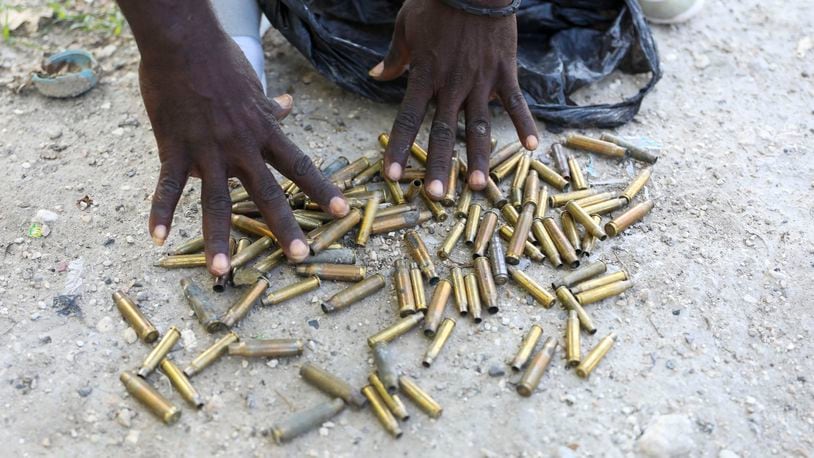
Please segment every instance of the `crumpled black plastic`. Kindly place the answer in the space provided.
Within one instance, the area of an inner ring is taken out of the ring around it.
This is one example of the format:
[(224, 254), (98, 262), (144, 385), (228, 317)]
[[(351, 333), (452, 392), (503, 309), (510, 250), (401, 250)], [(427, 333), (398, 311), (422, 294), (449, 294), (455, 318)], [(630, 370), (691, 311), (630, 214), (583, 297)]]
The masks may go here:
[[(517, 14), (519, 82), (531, 110), (551, 131), (569, 127), (615, 127), (630, 121), (638, 111), (642, 100), (662, 76), (656, 46), (637, 0), (562, 0), (556, 1), (524, 0)], [(368, 70), (383, 59), (391, 39), (393, 23), (402, 2), (393, 0), (261, 0), (261, 4), (270, 21), (314, 66), (323, 75), (345, 89), (379, 102), (400, 102), (406, 86), (406, 77), (390, 82), (377, 82), (368, 76)], [(576, 90), (600, 80), (617, 69), (626, 73), (651, 73), (650, 81), (633, 96), (618, 103), (578, 106), (568, 96)]]

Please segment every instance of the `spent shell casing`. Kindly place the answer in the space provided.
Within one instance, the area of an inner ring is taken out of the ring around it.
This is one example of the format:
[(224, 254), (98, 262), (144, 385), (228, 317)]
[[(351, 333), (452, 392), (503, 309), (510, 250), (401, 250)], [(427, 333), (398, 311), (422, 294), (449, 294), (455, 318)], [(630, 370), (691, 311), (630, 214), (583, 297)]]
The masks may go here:
[(371, 180), (378, 174), (381, 172), (383, 165), (383, 160), (377, 160), (357, 175), (351, 181), (351, 186), (358, 186), (367, 183)]
[(460, 168), (459, 154), (456, 150), (452, 156), (450, 169), (448, 175), (446, 190), (440, 201), (443, 206), (450, 207), (455, 205), (457, 190), (458, 177)]
[(243, 215), (235, 214), (231, 214), (231, 223), (234, 228), (243, 232), (263, 237), (269, 237), (276, 242), (276, 237), (265, 223)]
[[(583, 235), (580, 243), (581, 251), (581, 256), (590, 256), (596, 246), (598, 239), (594, 235), (587, 231)], [(601, 223), (601, 219), (597, 214), (591, 217), (595, 224), (599, 225)]]
[(412, 263), (410, 267), (410, 272), (409, 274), (415, 308), (416, 311), (424, 313), (428, 307), (426, 297), (423, 278), (421, 270), (416, 263)]
[(543, 186), (538, 194), (537, 204), (535, 208), (534, 219), (541, 219), (545, 217), (548, 209), (548, 188), (545, 186)]
[(520, 381), (516, 387), (518, 393), (522, 396), (527, 397), (531, 396), (539, 384), (543, 376), (555, 353), (558, 343), (553, 337), (549, 337), (544, 344), (541, 350), (537, 353), (529, 364)]
[(653, 164), (659, 159), (657, 154), (628, 141), (608, 133), (602, 133), (599, 140), (601, 140), (615, 144), (625, 149), (628, 156), (629, 156), (637, 160)]
[(386, 184), (382, 182), (383, 183), (371, 183), (350, 188), (343, 191), (344, 196), (346, 197), (362, 198), (366, 200), (370, 195), (378, 195), (382, 200), (386, 200), (385, 198), (390, 195), (390, 191), (387, 188)]
[(566, 335), (565, 339), (566, 345), (566, 354), (567, 366), (572, 367), (577, 366), (581, 360), (580, 335), (580, 323), (576, 310), (569, 310), (569, 314), (566, 325)]
[[(235, 286), (252, 285), (256, 283), (257, 279), (263, 276), (277, 266), (281, 265), (285, 257), (282, 248), (278, 248), (273, 252), (260, 260), (253, 267), (246, 266), (235, 270), (233, 281)], [(309, 257), (306, 261), (311, 259), (315, 257)]]
[(629, 276), (625, 269), (581, 282), (569, 288), (574, 295), (616, 282), (629, 280)]
[(497, 288), (493, 277), (491, 271), (489, 259), (485, 257), (480, 257), (475, 259), (474, 264), (478, 287), (479, 295), (482, 305), (485, 306), (488, 313), (493, 314), (497, 313), (500, 308), (498, 297)]
[(575, 203), (584, 209), (585, 207), (593, 205), (597, 203), (604, 202), (611, 199), (616, 198), (617, 193), (612, 191), (608, 191), (591, 195), (583, 198), (577, 199), (570, 201)]
[(324, 313), (331, 313), (343, 309), (372, 295), (381, 290), (385, 284), (385, 280), (383, 276), (377, 273), (368, 277), (363, 280), (336, 293), (332, 297), (321, 303), (321, 307)]
[(435, 287), (425, 315), (424, 335), (428, 337), (434, 337), (438, 327), (443, 317), (448, 301), (453, 289), (452, 282), (447, 279), (442, 279)]
[(390, 394), (395, 394), (398, 389), (398, 372), (395, 364), (393, 352), (387, 344), (381, 343), (373, 346), (372, 350), (374, 362), (376, 368), (376, 372), (382, 383)]
[(423, 186), (419, 193), (422, 200), (431, 213), (436, 221), (442, 222), (448, 220), (448, 214), (442, 204), (431, 199), (427, 193), (425, 188)]
[(605, 337), (589, 352), (585, 356), (576, 368), (577, 375), (583, 378), (587, 378), (612, 347), (615, 342), (616, 337), (614, 333), (612, 333)]
[(276, 305), (293, 298), (305, 294), (318, 288), (321, 283), (318, 276), (313, 275), (298, 282), (293, 283), (273, 291), (269, 292), (266, 296), (261, 299), (261, 304), (264, 306)]
[(126, 294), (122, 291), (117, 291), (112, 294), (113, 300), (118, 310), (124, 319), (134, 330), (140, 339), (146, 343), (151, 343), (157, 340), (159, 336), (159, 332), (155, 327), (142, 313), (134, 301)]
[(348, 158), (344, 156), (340, 156), (320, 169), (320, 173), (325, 177), (330, 177), (342, 169), (350, 164), (350, 162)]
[(251, 288), (246, 291), (226, 312), (220, 320), (225, 327), (230, 328), (244, 318), (252, 308), (257, 300), (269, 288), (269, 281), (264, 277), (258, 277)]
[(486, 185), (483, 191), (487, 199), (492, 203), (494, 207), (500, 209), (508, 203), (508, 200), (502, 191), (497, 184), (492, 178), (488, 178)]
[(331, 222), (334, 218), (333, 216), (323, 211), (319, 210), (309, 210), (299, 209), (293, 211), (294, 214), (304, 216), (322, 222)]
[(466, 245), (473, 245), (477, 234), (482, 208), (479, 204), (475, 203), (470, 205), (466, 221), (464, 232), (464, 241)]
[(573, 220), (583, 226), (585, 230), (600, 240), (607, 240), (607, 235), (600, 225), (595, 222), (594, 220), (580, 205), (573, 201), (566, 203), (565, 209)]
[(300, 369), (300, 376), (309, 384), (313, 386), (329, 396), (343, 399), (347, 404), (357, 408), (362, 408), (365, 404), (365, 400), (349, 383), (330, 372), (312, 363), (304, 363)]
[[(221, 279), (225, 279), (230, 285), (234, 286), (234, 276), (237, 269), (232, 269), (230, 268), (229, 274), (218, 277), (213, 285), (213, 290), (216, 292), (223, 292), (225, 289), (225, 285), (218, 288), (218, 284)], [(235, 243), (234, 250), (230, 256), (233, 256), (249, 247), (253, 241), (247, 237), (242, 237)]]
[(410, 181), (418, 179), (423, 180), (426, 175), (426, 169), (409, 167), (404, 169), (400, 178), (398, 182), (405, 183), (409, 183)]
[(491, 240), (497, 226), (498, 220), (498, 212), (491, 208), (484, 213), (478, 226), (476, 235), (473, 244), (473, 257), (485, 256), (490, 240)]
[(405, 204), (407, 201), (404, 196), (403, 191), (398, 181), (394, 181), (386, 177), (385, 176), (384, 181), (390, 194), (391, 200), (395, 205)]
[(438, 356), (448, 340), (456, 323), (454, 319), (450, 318), (445, 318), (440, 325), (433, 340), (425, 353), (422, 363), (423, 366), (429, 368)]
[(403, 238), (406, 243), (408, 251), (431, 286), (435, 285), (440, 279), (437, 272), (428, 250), (423, 240), (416, 230), (410, 230), (405, 233)]
[(204, 250), (204, 239), (202, 235), (201, 236), (195, 237), (184, 242), (178, 246), (172, 251), (168, 254), (173, 255), (178, 255), (191, 254), (198, 253)]
[(468, 312), (468, 306), (465, 289), (464, 276), (460, 267), (455, 266), (451, 268), (450, 272), (452, 281), (455, 304), (460, 316), (466, 316)]
[(612, 143), (578, 134), (573, 133), (566, 136), (564, 145), (569, 148), (580, 150), (612, 157), (622, 158), (625, 153), (625, 148), (624, 148)]
[(406, 409), (406, 407), (396, 393), (391, 393), (376, 373), (374, 372), (367, 377), (369, 382), (386, 406), (389, 411), (400, 421), (407, 421), (409, 418), (409, 414)]
[(468, 314), (472, 317), (474, 322), (477, 324), (482, 322), (482, 312), (476, 274), (472, 273), (466, 275), (464, 279), (468, 308)]
[(515, 173), (510, 188), (511, 204), (519, 209), (522, 204), (522, 200), (524, 185), (529, 170), (531, 159), (531, 152), (526, 152), (521, 157), (515, 169)]
[(467, 220), (462, 219), (457, 221), (453, 227), (451, 228), (441, 246), (437, 252), (437, 256), (441, 259), (448, 259), (452, 251), (463, 233), (464, 233)]
[(176, 255), (166, 256), (153, 263), (153, 266), (167, 268), (185, 268), (206, 266), (206, 257), (204, 253), (199, 253), (197, 254)]
[[(527, 240), (525, 244), (524, 252), (527, 257), (533, 261), (538, 262), (542, 262), (545, 258), (541, 251), (531, 243)], [(501, 238), (508, 242), (512, 239), (514, 231), (510, 226), (506, 225), (499, 226), (498, 232)]]
[(509, 275), (505, 258), (505, 253), (499, 237), (497, 233), (493, 233), (489, 246), (489, 252), (488, 256), (490, 263), (491, 271), (496, 285), (502, 285), (508, 282)]
[(175, 326), (171, 326), (164, 335), (161, 340), (157, 343), (146, 357), (137, 372), (140, 377), (145, 378), (157, 368), (160, 363), (172, 349), (178, 341), (181, 335), (180, 330)]
[(569, 287), (602, 274), (606, 272), (608, 266), (602, 261), (594, 261), (562, 276), (559, 280), (552, 281), (552, 287), (556, 289), (560, 286), (564, 286)]
[(312, 238), (310, 246), (311, 254), (315, 255), (319, 253), (335, 242), (339, 240), (355, 226), (359, 223), (362, 218), (362, 213), (360, 209), (352, 207), (348, 214), (344, 217), (334, 221), (328, 224), (326, 229), (319, 233), (316, 237)]
[(578, 256), (581, 254), (581, 237), (576, 225), (570, 213), (564, 211), (560, 213), (560, 219), (562, 230), (566, 237), (570, 245), (571, 245)]
[(231, 258), (230, 263), (232, 269), (239, 268), (258, 256), (263, 252), (273, 246), (275, 242), (271, 237), (262, 237), (255, 241)]
[(564, 193), (554, 194), (549, 197), (549, 206), (553, 208), (564, 206), (568, 201), (580, 199), (598, 194), (597, 189), (583, 189)]
[(371, 409), (378, 420), (388, 433), (397, 438), (401, 437), (402, 432), (395, 417), (387, 407), (382, 399), (376, 391), (370, 384), (362, 388), (361, 392), (368, 401)]
[(505, 258), (507, 263), (513, 265), (519, 264), (520, 259), (525, 250), (526, 243), (528, 243), (528, 237), (534, 217), (534, 212), (536, 204), (533, 202), (527, 202), (524, 206), (507, 247)]
[(540, 304), (545, 308), (551, 308), (556, 300), (555, 296), (544, 289), (541, 285), (520, 269), (513, 266), (509, 267), (509, 271), (513, 279)]
[(654, 207), (654, 202), (650, 200), (638, 204), (621, 215), (618, 216), (605, 225), (605, 231), (609, 237), (614, 237), (621, 233), (629, 227), (637, 222), (641, 221)]
[(534, 170), (532, 170), (527, 173), (523, 190), (522, 205), (532, 204), (536, 207), (539, 198), (540, 186), (538, 173)]
[[(428, 155), (426, 151), (421, 146), (416, 143), (413, 143), (410, 148), (410, 152), (417, 161), (423, 165), (426, 164)], [(389, 142), (389, 134), (383, 133), (378, 136), (378, 140), (381, 146), (386, 149)]]
[(195, 282), (190, 278), (182, 278), (180, 281), (183, 293), (190, 307), (193, 311), (200, 324), (210, 333), (216, 332), (224, 328), (224, 324), (219, 319), (216, 306), (210, 301), (202, 287)]
[(631, 288), (633, 285), (632, 281), (628, 280), (623, 280), (601, 286), (575, 294), (577, 301), (583, 306), (598, 302), (607, 298), (618, 295)]
[(424, 318), (424, 314), (416, 313), (400, 319), (399, 321), (368, 338), (367, 342), (370, 347), (380, 343), (387, 343), (403, 335), (419, 324)]
[(522, 159), (527, 155), (527, 151), (525, 149), (521, 149), (512, 156), (493, 168), (490, 168), (490, 178), (496, 183), (498, 183), (511, 174), (516, 168)]
[(312, 230), (322, 225), (322, 221), (317, 219), (298, 214), (294, 214), (295, 220), (300, 227), (302, 229), (306, 231)]
[(579, 267), (579, 260), (575, 250), (562, 230), (557, 224), (552, 217), (545, 217), (542, 221), (546, 231), (554, 244), (563, 262), (573, 269)]
[(230, 200), (233, 202), (237, 202), (249, 199), (248, 191), (244, 188), (240, 187), (235, 189), (230, 192)]
[(406, 376), (399, 376), (399, 383), (400, 391), (423, 411), (432, 418), (438, 418), (442, 415), (443, 410), (439, 403), (436, 401), (427, 393), (416, 384), (413, 380)]
[(551, 145), (550, 154), (552, 159), (561, 176), (565, 179), (570, 181), (570, 171), (567, 164), (567, 157), (562, 145), (559, 143), (554, 143)]
[(377, 195), (376, 197), (369, 198), (366, 204), (364, 214), (360, 224), (356, 239), (356, 246), (361, 247), (365, 247), (369, 239), (373, 222), (375, 219), (379, 209), (380, 199)]
[(629, 204), (636, 195), (637, 195), (650, 179), (652, 172), (652, 167), (646, 167), (640, 171), (640, 173), (633, 179), (620, 196), (626, 199)]
[(493, 169), (502, 163), (515, 155), (524, 147), (520, 141), (516, 141), (502, 147), (497, 151), (491, 155), (489, 165), (489, 170)]
[(410, 211), (415, 211), (417, 208), (415, 204), (409, 203), (408, 204), (398, 205), (392, 205), (385, 207), (380, 207), (377, 212), (376, 218), (379, 218), (398, 214)]
[(558, 251), (553, 241), (544, 226), (541, 219), (535, 219), (532, 224), (531, 230), (540, 246), (540, 248), (549, 262), (554, 268), (558, 268), (562, 267), (563, 263)]
[(533, 159), (530, 164), (530, 168), (535, 171), (536, 171), (540, 179), (560, 191), (566, 190), (570, 184), (567, 179), (546, 165), (538, 159)]
[(329, 177), (331, 181), (338, 184), (347, 181), (349, 182), (359, 174), (370, 166), (370, 162), (368, 158), (364, 157), (360, 157), (334, 173)]
[(404, 317), (416, 313), (415, 299), (413, 293), (410, 275), (410, 270), (409, 263), (405, 260), (401, 259), (396, 261), (394, 272), (394, 287), (396, 292), (399, 316)]
[(130, 372), (124, 372), (120, 374), (120, 380), (124, 385), (128, 393), (150, 410), (149, 411), (168, 425), (175, 423), (180, 417), (181, 413), (180, 409), (174, 405), (145, 380)]
[(620, 198), (612, 199), (590, 205), (583, 208), (588, 214), (593, 215), (603, 215), (611, 212), (615, 210), (623, 207), (627, 204), (627, 200), (622, 197), (618, 197)]
[(569, 155), (568, 160), (568, 164), (570, 172), (571, 178), (571, 188), (575, 191), (588, 189), (588, 185), (584, 175), (579, 164), (576, 159), (573, 155)]
[(352, 265), (356, 263), (356, 250), (349, 248), (333, 248), (329, 247), (316, 255), (308, 257), (298, 264), (337, 264)]
[(194, 387), (178, 366), (173, 363), (169, 358), (163, 358), (160, 364), (160, 368), (170, 381), (173, 387), (178, 391), (182, 398), (195, 408), (201, 408), (204, 404), (203, 398)]
[(519, 213), (517, 209), (513, 206), (509, 205), (504, 205), (500, 210), (507, 224), (509, 224), (512, 228), (516, 227), (517, 222), (519, 218)]
[(563, 306), (568, 310), (572, 310), (576, 311), (578, 318), (583, 329), (590, 334), (595, 334), (597, 330), (596, 329), (591, 318), (568, 289), (566, 286), (561, 286), (555, 289), (557, 297)]
[(462, 188), (462, 190), (458, 198), (455, 209), (453, 213), (456, 218), (465, 218), (467, 215), (468, 209), (472, 202), (473, 193), (470, 187), (466, 183)]
[(361, 266), (342, 264), (314, 263), (310, 264), (297, 265), (295, 268), (295, 274), (302, 276), (316, 276), (323, 280), (358, 282), (365, 278), (366, 274), (366, 268)]
[(411, 202), (415, 200), (415, 198), (419, 196), (423, 187), (423, 180), (419, 179), (415, 179), (410, 182), (407, 189), (404, 193), (404, 198), (407, 202)]
[(229, 345), (239, 340), (238, 336), (234, 331), (230, 331), (222, 337), (196, 357), (195, 357), (183, 371), (187, 377), (191, 377), (203, 370), (225, 354)]
[(289, 415), (284, 419), (271, 427), (271, 435), (277, 444), (281, 444), (307, 432), (316, 429), (329, 420), (337, 415), (344, 410), (346, 404), (342, 399), (336, 398), (312, 407)]
[(376, 218), (371, 229), (371, 235), (386, 233), (401, 229), (415, 227), (431, 219), (433, 215), (430, 211), (423, 211), (415, 210), (393, 215)]
[(298, 339), (256, 339), (258, 340), (242, 341), (233, 343), (228, 346), (228, 354), (231, 356), (254, 357), (268, 357), (275, 358), (297, 356), (302, 354), (304, 346), (303, 341)]
[(533, 324), (522, 341), (517, 353), (510, 364), (512, 371), (519, 372), (525, 365), (532, 353), (543, 332), (543, 328), (537, 324)]

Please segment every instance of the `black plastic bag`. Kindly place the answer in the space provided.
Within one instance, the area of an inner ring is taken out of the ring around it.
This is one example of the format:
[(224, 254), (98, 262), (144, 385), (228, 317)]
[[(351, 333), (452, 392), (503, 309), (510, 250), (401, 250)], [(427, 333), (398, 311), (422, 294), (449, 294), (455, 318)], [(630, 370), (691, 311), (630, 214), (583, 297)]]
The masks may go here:
[[(532, 112), (552, 130), (568, 127), (615, 127), (630, 121), (638, 111), (643, 98), (661, 77), (656, 46), (637, 0), (594, 0), (558, 1), (524, 0), (517, 15), (519, 82)], [(400, 102), (406, 86), (405, 76), (390, 82), (377, 82), (368, 76), (368, 70), (383, 59), (391, 39), (393, 24), (402, 1), (389, 0), (260, 0), (270, 21), (322, 74), (342, 87), (373, 100), (385, 102)], [(619, 103), (579, 106), (567, 97), (574, 91), (604, 78), (617, 69), (629, 74), (651, 72), (651, 79), (636, 95)]]

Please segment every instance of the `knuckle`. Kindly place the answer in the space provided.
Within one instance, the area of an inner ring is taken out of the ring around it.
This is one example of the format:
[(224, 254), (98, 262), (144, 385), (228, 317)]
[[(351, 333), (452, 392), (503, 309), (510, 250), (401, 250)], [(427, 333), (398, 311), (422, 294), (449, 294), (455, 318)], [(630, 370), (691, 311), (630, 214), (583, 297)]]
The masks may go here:
[(218, 195), (211, 195), (204, 198), (202, 203), (203, 209), (205, 213), (216, 218), (228, 217), (231, 212), (231, 198), (227, 195), (216, 194)]
[(421, 122), (421, 120), (415, 110), (411, 108), (404, 108), (398, 113), (394, 122), (394, 130), (401, 130), (412, 131), (417, 129)]
[(431, 141), (436, 142), (440, 145), (452, 145), (455, 138), (455, 130), (451, 126), (444, 122), (440, 121), (434, 121), (431, 126), (430, 135)]
[(299, 178), (309, 176), (317, 176), (322, 174), (318, 174), (316, 168), (311, 160), (307, 155), (301, 154), (294, 162), (293, 170), (296, 177)]
[(523, 95), (520, 91), (515, 89), (510, 94), (506, 102), (507, 104), (507, 110), (512, 112), (516, 112), (524, 109), (526, 105), (526, 101)]
[(285, 200), (285, 196), (280, 186), (273, 182), (269, 181), (265, 181), (256, 187), (254, 197), (255, 199), (263, 202), (275, 204)]
[(467, 124), (466, 129), (467, 134), (472, 136), (476, 138), (483, 138), (489, 136), (490, 132), (490, 126), (489, 122), (484, 119), (480, 118), (474, 120)]
[(174, 176), (164, 175), (159, 180), (156, 191), (153, 198), (153, 202), (163, 204), (170, 203), (182, 193), (183, 189), (183, 183)]

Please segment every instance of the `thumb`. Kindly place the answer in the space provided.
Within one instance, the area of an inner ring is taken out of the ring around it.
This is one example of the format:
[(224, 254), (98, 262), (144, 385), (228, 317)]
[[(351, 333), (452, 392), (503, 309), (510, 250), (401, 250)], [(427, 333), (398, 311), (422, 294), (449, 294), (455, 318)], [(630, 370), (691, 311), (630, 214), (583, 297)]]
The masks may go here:
[(369, 75), (373, 78), (380, 81), (388, 81), (399, 77), (405, 72), (409, 64), (409, 49), (408, 49), (403, 18), (400, 16), (396, 23), (391, 43), (388, 52), (383, 61), (379, 63), (369, 71)]

